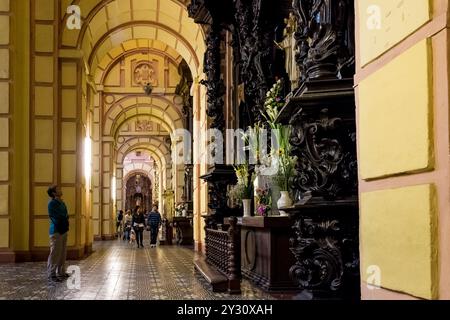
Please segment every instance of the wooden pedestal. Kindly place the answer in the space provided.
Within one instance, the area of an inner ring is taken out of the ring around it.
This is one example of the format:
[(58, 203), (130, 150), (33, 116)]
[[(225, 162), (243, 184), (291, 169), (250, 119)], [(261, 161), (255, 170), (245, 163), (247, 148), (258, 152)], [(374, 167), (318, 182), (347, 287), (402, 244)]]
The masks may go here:
[(247, 217), (239, 218), (239, 223), (241, 226), (241, 270), (243, 275), (258, 286), (267, 291), (279, 291), (298, 290), (298, 288), (290, 277), (289, 272), (290, 267), (295, 263), (295, 259), (289, 249), (289, 239), (291, 232), (291, 221), (289, 217), (271, 216), (273, 217)]

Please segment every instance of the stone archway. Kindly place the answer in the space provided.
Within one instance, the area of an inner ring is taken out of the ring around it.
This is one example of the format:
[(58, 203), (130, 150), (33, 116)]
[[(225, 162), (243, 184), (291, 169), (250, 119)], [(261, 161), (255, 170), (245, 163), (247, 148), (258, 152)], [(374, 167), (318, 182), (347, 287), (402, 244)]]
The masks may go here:
[(136, 172), (126, 178), (128, 179), (124, 179), (125, 189), (125, 204), (124, 206), (125, 210), (134, 210), (137, 206), (145, 211), (143, 212), (148, 212), (151, 208), (153, 201), (152, 185), (151, 180), (148, 176), (140, 172)]

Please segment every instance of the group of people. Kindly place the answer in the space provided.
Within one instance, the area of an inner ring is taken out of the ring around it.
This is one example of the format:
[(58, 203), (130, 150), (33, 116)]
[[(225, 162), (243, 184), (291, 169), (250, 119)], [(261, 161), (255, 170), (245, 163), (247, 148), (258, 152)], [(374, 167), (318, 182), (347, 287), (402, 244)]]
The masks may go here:
[[(57, 185), (53, 185), (48, 188), (47, 193), (50, 198), (48, 205), (48, 212), (50, 223), (49, 233), (50, 247), (50, 251), (47, 263), (47, 271), (48, 279), (52, 282), (61, 282), (71, 277), (66, 271), (65, 265), (67, 253), (67, 241), (69, 229), (69, 219), (68, 210), (62, 198), (63, 194), (61, 187)], [(156, 247), (159, 227), (162, 223), (161, 216), (155, 204), (149, 214), (145, 216), (142, 209), (137, 207), (132, 215), (130, 210), (124, 215), (122, 209), (117, 218), (117, 228), (121, 227), (124, 231), (123, 238), (128, 240), (135, 238), (138, 248), (143, 247), (143, 232), (146, 227), (151, 236), (150, 247)]]
[(117, 222), (116, 226), (118, 231), (118, 236), (125, 240), (132, 242), (136, 242), (138, 248), (143, 248), (143, 234), (144, 230), (150, 231), (150, 248), (156, 247), (159, 228), (161, 225), (161, 216), (156, 205), (153, 206), (151, 211), (148, 215), (144, 215), (144, 210), (137, 206), (132, 214), (128, 209), (124, 216), (123, 210), (120, 210), (117, 218)]

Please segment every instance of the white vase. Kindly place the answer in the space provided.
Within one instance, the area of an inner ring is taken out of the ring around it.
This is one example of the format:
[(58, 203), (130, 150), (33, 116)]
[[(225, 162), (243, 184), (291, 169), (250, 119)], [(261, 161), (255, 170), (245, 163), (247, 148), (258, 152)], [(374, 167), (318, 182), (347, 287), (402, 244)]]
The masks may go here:
[(288, 214), (280, 209), (290, 207), (293, 205), (293, 200), (291, 199), (288, 191), (281, 191), (281, 196), (279, 200), (277, 202), (277, 206), (279, 210), (281, 216), (288, 216)]
[(242, 202), (243, 202), (244, 216), (245, 217), (251, 217), (251, 199), (243, 199)]

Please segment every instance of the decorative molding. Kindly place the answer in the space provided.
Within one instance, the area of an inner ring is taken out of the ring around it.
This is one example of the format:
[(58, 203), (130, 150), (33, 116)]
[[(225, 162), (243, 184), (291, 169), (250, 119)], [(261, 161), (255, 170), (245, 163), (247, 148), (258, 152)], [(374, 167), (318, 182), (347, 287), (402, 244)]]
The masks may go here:
[(224, 101), (225, 87), (223, 79), (221, 77), (221, 52), (220, 48), (221, 40), (221, 32), (220, 28), (217, 24), (213, 24), (210, 29), (206, 40), (207, 48), (204, 59), (204, 72), (207, 78), (200, 81), (200, 84), (205, 85), (207, 90), (207, 109), (206, 111), (207, 115), (213, 119), (210, 128), (223, 131), (225, 126), (224, 113)]
[(240, 58), (239, 64), (240, 76), (241, 80), (244, 84), (244, 92), (245, 102), (251, 111), (251, 122), (260, 121), (264, 120), (262, 114), (266, 93), (274, 81), (273, 70), (274, 58), (273, 54), (274, 42), (274, 35), (275, 23), (270, 5), (259, 0), (245, 1), (247, 0), (233, 0), (234, 10), (234, 45), (237, 46)]
[(143, 86), (149, 83), (151, 86), (156, 87), (158, 86), (158, 61), (155, 60), (151, 61), (133, 61), (131, 66), (132, 74), (132, 86)]
[(339, 196), (355, 195), (357, 187), (356, 133), (354, 123), (346, 123), (345, 119), (337, 115), (333, 115), (328, 108), (324, 107), (316, 110), (299, 110), (292, 118), (290, 124), (294, 127), (290, 141), (293, 147), (293, 154), (298, 157), (297, 168), (297, 175), (294, 179), (294, 187), (302, 192), (310, 192), (315, 196), (323, 196), (324, 199), (331, 200), (335, 199)]
[(153, 131), (154, 127), (153, 128), (154, 123), (148, 120), (137, 120), (135, 123), (135, 128), (136, 132), (146, 132)]
[(297, 30), (295, 34), (297, 51), (296, 60), (301, 72), (301, 77), (300, 81), (328, 78), (340, 79), (352, 76), (354, 75), (355, 62), (354, 53), (354, 4), (352, 0), (330, 1), (332, 0), (294, 0), (292, 3), (293, 10), (298, 22)]

